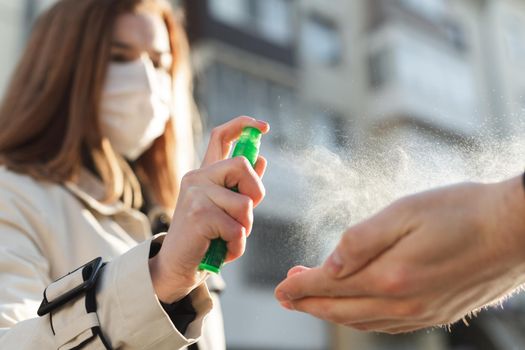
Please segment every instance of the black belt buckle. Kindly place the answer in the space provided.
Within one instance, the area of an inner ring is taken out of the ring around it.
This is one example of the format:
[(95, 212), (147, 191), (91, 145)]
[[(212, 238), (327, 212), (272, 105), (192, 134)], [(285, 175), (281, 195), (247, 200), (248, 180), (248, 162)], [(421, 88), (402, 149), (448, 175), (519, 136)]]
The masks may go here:
[(67, 277), (72, 274), (76, 273), (77, 271), (82, 270), (83, 283), (66, 292), (50, 302), (47, 301), (45, 290), (43, 300), (37, 312), (38, 316), (43, 316), (60, 307), (74, 299), (81, 294), (85, 293), (95, 286), (100, 271), (104, 264), (100, 256), (84, 265), (62, 277), (59, 280)]

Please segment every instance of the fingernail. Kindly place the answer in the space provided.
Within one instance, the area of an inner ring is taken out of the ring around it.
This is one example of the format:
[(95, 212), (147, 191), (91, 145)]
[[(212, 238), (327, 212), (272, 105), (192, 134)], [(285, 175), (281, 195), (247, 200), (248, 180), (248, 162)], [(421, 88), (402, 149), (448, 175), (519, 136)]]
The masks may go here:
[(336, 249), (331, 255), (328, 260), (328, 266), (331, 271), (336, 275), (342, 270), (343, 266), (343, 262), (339, 254)]
[(293, 311), (294, 310), (293, 305), (289, 302), (285, 301), (280, 303), (282, 307), (291, 311)]
[(291, 300), (290, 296), (287, 293), (280, 291), (276, 293), (276, 297), (278, 301), (282, 303), (284, 302), (288, 302), (286, 301)]

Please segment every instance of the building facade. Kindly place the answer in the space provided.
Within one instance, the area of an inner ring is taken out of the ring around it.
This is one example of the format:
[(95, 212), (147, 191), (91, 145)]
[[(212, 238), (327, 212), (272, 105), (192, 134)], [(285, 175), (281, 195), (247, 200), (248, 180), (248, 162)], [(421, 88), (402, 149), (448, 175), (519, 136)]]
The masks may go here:
[[(207, 130), (238, 115), (249, 115), (270, 121), (273, 131), (263, 139), (262, 153), (270, 160), (265, 180), (267, 199), (256, 211), (254, 232), (249, 240), (245, 258), (223, 269), (228, 286), (223, 296), (228, 348), (261, 350), (380, 349), (445, 349), (470, 345), (471, 338), (483, 333), (496, 349), (525, 344), (513, 334), (525, 334), (508, 315), (514, 312), (519, 316), (523, 307), (518, 306), (501, 316), (482, 318), (467, 330), (459, 328), (451, 334), (437, 330), (398, 337), (369, 335), (330, 325), (308, 316), (282, 310), (273, 297), (273, 288), (293, 264), (313, 265), (320, 262), (333, 243), (323, 240), (324, 231), (315, 234), (301, 226), (304, 209), (300, 203), (315, 200), (295, 163), (305, 159), (297, 154), (316, 146), (326, 149), (330, 156), (354, 159), (387, 153), (394, 148), (404, 149), (409, 157), (427, 153), (440, 154), (442, 161), (424, 169), (429, 174), (453, 163), (465, 166), (464, 161), (488, 138), (518, 136), (525, 131), (523, 123), (525, 104), (525, 3), (519, 0), (252, 0), (172, 1), (185, 5), (196, 76), (196, 96)], [(4, 49), (0, 55), (0, 92), (3, 92), (22, 49), (35, 16), (55, 0), (0, 1), (0, 41)], [(454, 176), (442, 180), (454, 181)]]
[[(521, 35), (525, 27), (523, 3), (519, 1), (444, 0), (341, 0), (328, 2), (320, 0), (277, 0), (267, 1), (243, 0), (209, 0), (200, 2), (186, 1), (189, 29), (197, 71), (198, 100), (209, 129), (237, 115), (246, 114), (271, 121), (273, 133), (264, 140), (263, 152), (271, 161), (265, 182), (269, 196), (256, 214), (256, 226), (245, 258), (224, 271), (231, 287), (224, 297), (228, 335), (233, 349), (350, 349), (443, 349), (470, 342), (469, 337), (481, 337), (457, 330), (457, 338), (441, 331), (398, 337), (368, 335), (282, 314), (271, 300), (271, 288), (294, 262), (305, 263), (307, 255), (313, 264), (323, 257), (288, 245), (283, 235), (296, 240), (301, 214), (289, 208), (297, 208), (297, 204), (305, 185), (296, 180), (305, 174), (295, 173), (287, 156), (295, 150), (317, 144), (342, 157), (356, 157), (387, 153), (395, 148), (403, 149), (406, 157), (420, 159), (427, 154), (438, 154), (426, 166), (424, 172), (444, 174), (443, 168), (455, 166), (455, 173), (443, 178), (422, 181), (422, 188), (463, 179), (471, 174), (468, 160), (476, 157), (486, 139), (505, 138), (519, 131), (523, 109), (522, 50), (525, 46)], [(271, 339), (258, 335), (261, 329), (267, 329), (276, 336)], [(486, 329), (475, 325), (471, 329), (489, 333)], [(394, 163), (387, 159), (385, 167)]]

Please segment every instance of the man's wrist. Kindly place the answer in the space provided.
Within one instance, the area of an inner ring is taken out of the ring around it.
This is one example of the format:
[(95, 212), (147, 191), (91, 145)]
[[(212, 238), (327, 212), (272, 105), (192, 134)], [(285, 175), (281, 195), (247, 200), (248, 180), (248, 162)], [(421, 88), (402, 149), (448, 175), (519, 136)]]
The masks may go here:
[(508, 246), (510, 252), (515, 253), (516, 263), (523, 265), (523, 271), (525, 274), (525, 185), (523, 175), (521, 175), (496, 184), (499, 193), (493, 195), (501, 200), (496, 201), (496, 208), (493, 210), (499, 210), (499, 217), (494, 228), (496, 233), (509, 234), (509, 236), (504, 236), (500, 238), (507, 241)]

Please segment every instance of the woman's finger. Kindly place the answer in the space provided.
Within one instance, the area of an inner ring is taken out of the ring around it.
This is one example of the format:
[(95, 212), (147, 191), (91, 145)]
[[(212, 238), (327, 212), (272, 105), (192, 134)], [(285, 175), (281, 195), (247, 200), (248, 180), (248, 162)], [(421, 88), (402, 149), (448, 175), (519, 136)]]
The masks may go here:
[(258, 174), (261, 179), (263, 178), (267, 167), (267, 160), (263, 156), (259, 156), (254, 168), (256, 173)]
[(246, 229), (239, 223), (217, 207), (210, 213), (209, 221), (213, 220), (211, 235), (207, 237), (211, 240), (219, 238), (225, 241), (227, 245), (227, 254), (226, 261), (231, 261), (238, 258), (244, 254), (246, 238)]
[[(187, 270), (191, 270), (199, 264), (209, 247), (209, 241), (220, 238), (227, 242), (237, 240), (245, 235), (245, 228), (207, 198), (200, 197), (199, 203), (193, 203), (193, 208), (185, 213), (184, 216), (189, 221), (189, 225), (183, 227), (179, 226), (185, 232), (180, 232), (173, 237), (173, 230), (177, 226), (171, 225), (166, 241), (173, 239), (177, 242), (167, 249), (163, 244), (163, 248), (169, 250), (169, 255), (171, 260), (176, 259), (174, 266), (178, 269)], [(236, 257), (239, 253), (238, 249), (231, 252)], [(202, 216), (206, 212), (205, 221)], [(176, 213), (175, 216), (180, 215)]]
[(220, 186), (214, 184), (206, 187), (206, 193), (208, 197), (217, 207), (221, 209), (238, 222), (245, 228), (247, 237), (251, 232), (253, 221), (253, 202), (250, 197), (235, 192)]
[(227, 255), (225, 261), (227, 263), (235, 260), (242, 256), (244, 254), (246, 245), (246, 231), (244, 231), (244, 234), (233, 237), (227, 242)]
[(234, 119), (213, 129), (210, 136), (210, 140), (202, 165), (202, 167), (209, 165), (227, 158), (231, 151), (233, 143), (240, 137), (242, 130), (246, 127), (253, 127), (259, 130), (264, 134), (268, 132), (270, 128), (268, 122), (257, 120), (253, 118), (245, 116), (241, 116)]
[(198, 174), (204, 174), (214, 183), (220, 186), (232, 189), (232, 188), (236, 188), (238, 192), (251, 198), (255, 207), (261, 202), (265, 195), (265, 189), (261, 179), (252, 167), (247, 159), (243, 157), (237, 157), (225, 160), (216, 163), (204, 169), (197, 170)]

